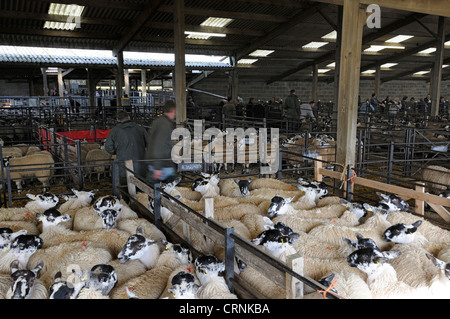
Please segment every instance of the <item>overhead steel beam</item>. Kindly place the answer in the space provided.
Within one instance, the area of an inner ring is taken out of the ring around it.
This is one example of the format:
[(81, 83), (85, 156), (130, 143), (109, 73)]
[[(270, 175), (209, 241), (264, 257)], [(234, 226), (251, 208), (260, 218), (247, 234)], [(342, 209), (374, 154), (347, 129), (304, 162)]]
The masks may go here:
[[(378, 31), (367, 35), (363, 37), (362, 41), (362, 45), (367, 44), (402, 27), (406, 26), (416, 21), (415, 18), (419, 19), (427, 15), (424, 14), (418, 14), (414, 13), (398, 21), (392, 23), (384, 27)], [(270, 84), (283, 79), (304, 69), (323, 62), (335, 59), (335, 55), (336, 51), (333, 50), (328, 53), (310, 62), (306, 62), (299, 65), (295, 68), (288, 70), (284, 72), (278, 76), (271, 78), (266, 84)]]
[(144, 10), (139, 14), (138, 18), (134, 21), (133, 25), (129, 28), (121, 38), (118, 43), (113, 50), (113, 56), (117, 56), (119, 51), (122, 51), (129, 43), (133, 38), (141, 29), (150, 18), (158, 9), (160, 5), (165, 1), (163, 0), (150, 0), (144, 8)]

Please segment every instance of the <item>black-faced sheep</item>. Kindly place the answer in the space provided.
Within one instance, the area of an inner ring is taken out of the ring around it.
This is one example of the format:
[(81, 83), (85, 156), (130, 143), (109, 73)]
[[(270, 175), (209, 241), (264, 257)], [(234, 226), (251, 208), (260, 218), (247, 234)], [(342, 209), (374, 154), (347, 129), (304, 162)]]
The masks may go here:
[(43, 267), (42, 261), (37, 264), (35, 268), (31, 270), (23, 269), (19, 269), (19, 261), (17, 260), (12, 262), (10, 267), (11, 285), (6, 294), (7, 299), (48, 299), (48, 293), (46, 288), (38, 279), (40, 272)]

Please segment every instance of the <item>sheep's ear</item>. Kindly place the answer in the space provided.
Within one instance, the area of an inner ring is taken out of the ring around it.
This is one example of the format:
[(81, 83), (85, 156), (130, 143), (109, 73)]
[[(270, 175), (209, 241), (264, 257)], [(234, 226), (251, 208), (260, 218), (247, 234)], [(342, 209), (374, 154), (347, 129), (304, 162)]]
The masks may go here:
[(347, 238), (342, 237), (344, 238), (342, 238), (343, 240), (348, 246), (353, 248), (356, 247), (355, 242)]
[(234, 179), (234, 182), (237, 184), (239, 184), (239, 180), (238, 179)]
[(266, 224), (268, 225), (264, 225), (264, 229), (266, 230), (269, 230), (273, 228), (273, 225), (272, 225)]
[(349, 207), (349, 202), (345, 200), (341, 199), (339, 202), (340, 204), (344, 206)]
[(411, 225), (417, 228), (423, 223), (421, 222), (423, 221), (419, 220), (417, 221)]
[(12, 274), (18, 270), (19, 270), (19, 261), (17, 260), (13, 260), (15, 261), (11, 262), (10, 267), (10, 274)]
[(142, 226), (138, 226), (136, 230), (136, 234), (141, 235), (143, 235), (143, 230)]
[(393, 251), (388, 251), (382, 252), (383, 258), (390, 260), (396, 258), (401, 255), (401, 251), (397, 250), (391, 250)]
[(60, 195), (63, 200), (68, 201), (69, 200), (69, 196), (64, 194), (62, 194)]
[(181, 195), (175, 195), (174, 198), (178, 200), (181, 199)]
[(290, 197), (285, 200), (287, 204), (288, 203), (289, 203), (293, 201), (295, 197), (295, 196), (291, 197)]
[(44, 265), (43, 261), (44, 260), (40, 259), (37, 264), (35, 268), (31, 271), (35, 274), (36, 279), (39, 276), (40, 272), (42, 269)]
[(443, 270), (446, 269), (447, 264), (444, 262), (440, 260), (432, 255), (428, 253), (426, 253), (426, 257), (432, 262), (434, 266), (438, 268)]
[(370, 205), (366, 203), (363, 204), (364, 209), (366, 209), (368, 211), (373, 211), (373, 206)]
[(26, 194), (26, 198), (27, 197), (30, 199), (35, 200), (37, 196), (33, 194)]
[(266, 216), (264, 216), (263, 219), (266, 224), (266, 225), (270, 226), (273, 226), (274, 224), (272, 220)]
[(74, 193), (72, 194), (78, 195), (79, 191), (75, 189), (71, 189), (71, 191)]
[(252, 179), (250, 177), (248, 180), (249, 185), (252, 181)]

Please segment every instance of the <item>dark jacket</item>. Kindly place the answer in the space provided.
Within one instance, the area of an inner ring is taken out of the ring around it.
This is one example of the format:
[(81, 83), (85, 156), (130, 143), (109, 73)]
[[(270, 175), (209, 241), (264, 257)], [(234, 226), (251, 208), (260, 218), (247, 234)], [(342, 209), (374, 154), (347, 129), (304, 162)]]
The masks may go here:
[(284, 104), (285, 110), (285, 114), (286, 118), (297, 120), (299, 119), (299, 115), (300, 103), (296, 94), (290, 94), (285, 100)]
[(153, 122), (151, 127), (148, 132), (149, 136), (149, 147), (146, 155), (146, 159), (153, 161), (147, 164), (154, 166), (157, 171), (165, 167), (174, 167), (175, 165), (171, 158), (172, 149), (174, 145), (171, 139), (171, 135), (175, 127), (175, 122), (170, 119), (165, 115), (162, 115)]
[[(149, 144), (149, 136), (145, 129), (141, 126), (132, 121), (128, 120), (127, 121), (119, 122), (110, 132), (105, 143), (105, 150), (112, 155), (117, 155), (117, 159), (120, 161), (131, 160), (144, 160), (146, 149)], [(138, 175), (145, 176), (145, 166), (141, 163), (134, 163), (134, 170)], [(119, 171), (121, 177), (126, 177), (126, 171), (121, 164)]]

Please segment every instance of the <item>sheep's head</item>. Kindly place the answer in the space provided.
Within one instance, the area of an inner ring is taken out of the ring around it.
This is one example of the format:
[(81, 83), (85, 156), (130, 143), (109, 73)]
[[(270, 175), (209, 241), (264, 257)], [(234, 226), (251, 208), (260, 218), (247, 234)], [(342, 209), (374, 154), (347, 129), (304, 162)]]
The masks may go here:
[(366, 248), (379, 249), (377, 245), (374, 240), (370, 238), (366, 238), (362, 235), (358, 233), (356, 233), (356, 235), (357, 241), (354, 241), (347, 238), (343, 238), (344, 242), (346, 243), (352, 248), (356, 250), (363, 249), (361, 248)]
[(101, 264), (93, 266), (89, 273), (89, 275), (86, 283), (86, 287), (94, 289), (101, 292), (104, 296), (108, 295), (110, 291), (114, 288), (118, 281), (118, 276), (114, 269), (111, 265)]
[(376, 193), (381, 200), (381, 202), (389, 206), (389, 210), (392, 211), (404, 211), (408, 210), (409, 206), (409, 204), (404, 200), (398, 196), (393, 194), (388, 194), (388, 195), (378, 192)]
[(95, 202), (93, 206), (94, 210), (100, 217), (102, 219), (103, 227), (109, 229), (115, 228), (117, 219), (119, 218), (122, 206), (119, 200), (116, 196), (105, 196), (100, 198)]
[(166, 249), (167, 250), (175, 254), (180, 262), (185, 265), (185, 264), (189, 264), (193, 262), (193, 257), (190, 249), (187, 245), (183, 243), (179, 244), (174, 244), (164, 241), (162, 241)]
[(234, 180), (235, 182), (238, 186), (241, 193), (244, 197), (248, 195), (250, 191), (249, 188), (251, 182), (252, 182), (251, 178), (247, 179), (249, 180), (238, 180), (236, 179)]
[(98, 189), (96, 189), (89, 191), (79, 191), (75, 189), (71, 189), (74, 194), (77, 200), (82, 202), (83, 203), (87, 204), (87, 205), (91, 203), (95, 196), (98, 191)]
[(286, 199), (282, 197), (278, 194), (271, 199), (271, 203), (268, 210), (268, 215), (271, 219), (277, 216), (285, 214), (289, 206), (288, 205), (294, 198), (295, 197), (286, 198)]
[(391, 242), (395, 243), (404, 244), (410, 243), (414, 241), (416, 232), (423, 221), (419, 220), (412, 224), (408, 225), (403, 223), (399, 223), (392, 226), (385, 230), (383, 234), (383, 239), (387, 242)]
[(263, 232), (250, 242), (256, 245), (261, 245), (267, 248), (273, 256), (278, 257), (282, 254), (289, 248), (292, 243), (293, 245), (300, 236), (298, 233), (294, 233), (289, 227), (281, 225), (281, 227), (275, 228), (270, 229)]
[(19, 262), (20, 261), (16, 260), (11, 263), (10, 267), (11, 287), (12, 294), (11, 299), (25, 299), (29, 297), (33, 289), (36, 278), (38, 278), (40, 272), (43, 267), (43, 263), (41, 259), (33, 270), (19, 270)]
[(37, 203), (39, 207), (43, 210), (46, 210), (55, 207), (59, 202), (59, 198), (55, 195), (47, 192), (39, 195), (30, 194), (26, 194), (27, 197)]
[(171, 281), (172, 287), (168, 289), (168, 292), (172, 294), (175, 299), (195, 299), (197, 291), (198, 291), (199, 287), (195, 282), (195, 278), (190, 272), (181, 271), (174, 276)]
[(347, 262), (350, 267), (355, 267), (369, 275), (375, 273), (379, 268), (382, 265), (389, 260), (393, 259), (399, 256), (401, 252), (396, 250), (390, 251), (381, 252), (380, 250), (371, 248), (362, 248), (351, 253), (347, 258)]
[(194, 264), (195, 266), (196, 274), (200, 281), (202, 285), (206, 283), (210, 277), (214, 276), (218, 276), (219, 274), (225, 270), (225, 265), (221, 262), (215, 256), (211, 255), (201, 256), (197, 257)]
[(47, 210), (42, 214), (38, 213), (36, 214), (36, 218), (38, 221), (43, 223), (43, 227), (45, 230), (45, 227), (52, 225), (56, 226), (57, 225), (62, 222), (66, 222), (70, 220), (71, 216), (67, 214), (61, 215), (61, 214), (57, 209), (53, 208)]
[(16, 232), (13, 232), (13, 230), (7, 227), (0, 227), (0, 250), (5, 250), (9, 249), (11, 242), (18, 236), (27, 234), (27, 230), (20, 230)]
[[(334, 279), (335, 275), (334, 273), (333, 273), (328, 276), (324, 277), (317, 281), (325, 287), (328, 288), (330, 287)], [(333, 292), (337, 294), (338, 294), (337, 290), (334, 288), (333, 288), (329, 290)]]
[(169, 183), (163, 183), (162, 182), (161, 187), (166, 193), (170, 194), (176, 186), (180, 183), (181, 179), (181, 177), (177, 177), (175, 180)]
[(72, 270), (74, 277), (71, 277), (74, 279), (73, 282), (63, 281), (61, 278), (63, 273), (59, 272), (55, 273), (54, 282), (50, 287), (49, 292), (49, 299), (76, 299), (80, 290), (84, 287), (86, 283), (85, 278), (87, 277), (87, 273), (84, 271), (79, 272), (75, 272), (75, 270)]
[(428, 253), (426, 253), (427, 258), (439, 269), (445, 273), (446, 277), (450, 280), (450, 263), (447, 263), (439, 259)]
[[(155, 259), (152, 265), (153, 266), (160, 254), (160, 250), (157, 244), (157, 242), (150, 239), (145, 238), (141, 225), (136, 229), (136, 233), (130, 236), (118, 255), (118, 259), (120, 263), (125, 263), (130, 260), (134, 260), (138, 259), (142, 261), (147, 257)], [(145, 265), (149, 268), (151, 268), (150, 264)]]
[(340, 204), (347, 207), (353, 213), (354, 213), (358, 220), (359, 219), (367, 216), (367, 211), (365, 207), (364, 208), (364, 203), (361, 201), (347, 202), (349, 201), (344, 200), (340, 200)]
[(35, 235), (30, 235), (26, 234), (28, 235), (21, 235), (17, 236), (11, 244), (10, 246), (11, 250), (13, 250), (15, 254), (30, 254), (30, 255), (34, 253), (39, 249), (43, 247), (43, 240), (39, 237)]

